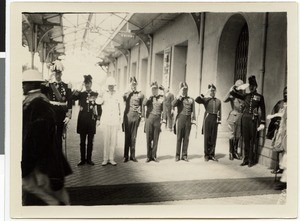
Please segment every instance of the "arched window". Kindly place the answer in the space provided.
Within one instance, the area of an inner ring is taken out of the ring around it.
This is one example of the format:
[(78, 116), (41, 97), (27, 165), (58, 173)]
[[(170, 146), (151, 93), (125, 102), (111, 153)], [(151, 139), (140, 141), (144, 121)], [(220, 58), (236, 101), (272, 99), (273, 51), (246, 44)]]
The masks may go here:
[(240, 34), (236, 50), (235, 69), (235, 71), (234, 82), (239, 79), (244, 80), (242, 81), (246, 82), (247, 70), (248, 51), (249, 37), (248, 27), (247, 24), (245, 24), (242, 29)]

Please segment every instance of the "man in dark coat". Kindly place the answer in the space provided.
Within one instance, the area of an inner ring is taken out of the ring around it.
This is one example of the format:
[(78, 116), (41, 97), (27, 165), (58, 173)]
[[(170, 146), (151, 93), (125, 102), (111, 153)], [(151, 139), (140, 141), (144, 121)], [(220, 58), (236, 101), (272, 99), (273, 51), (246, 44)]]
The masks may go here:
[[(248, 165), (248, 167), (252, 167), (256, 162), (255, 156), (257, 152), (258, 138), (257, 133), (265, 128), (265, 104), (263, 95), (257, 93), (257, 84), (255, 76), (250, 76), (248, 79), (250, 93), (243, 94), (239, 93), (235, 86), (232, 87), (230, 94), (234, 97), (244, 100), (244, 110), (242, 116), (242, 135), (244, 142), (244, 159), (241, 165), (242, 166)], [(259, 110), (260, 109), (261, 114), (259, 117)]]
[(208, 86), (208, 87), (210, 95), (209, 97), (199, 96), (195, 99), (196, 102), (204, 105), (205, 109), (204, 119), (203, 124), (203, 129), (202, 133), (204, 133), (204, 145), (205, 161), (211, 160), (215, 161), (219, 161), (215, 158), (215, 149), (217, 137), (218, 125), (221, 121), (221, 101), (215, 97), (215, 95), (216, 87), (212, 84)]
[(173, 111), (172, 103), (174, 99), (174, 96), (170, 91), (169, 87), (165, 89), (164, 94), (164, 99), (163, 106), (164, 104), (163, 110), (164, 108), (163, 116), (164, 114), (164, 120), (166, 121), (166, 125), (164, 126), (168, 127), (169, 130), (172, 131), (173, 121), (173, 116), (172, 109)]
[(54, 82), (50, 82), (50, 80), (45, 84), (43, 86), (42, 90), (47, 96), (53, 106), (56, 115), (57, 135), (60, 147), (62, 148), (62, 144), (63, 134), (66, 128), (66, 126), (71, 118), (72, 114), (72, 98), (71, 85), (66, 84), (62, 80), (62, 72), (64, 68), (60, 60), (56, 60), (52, 66), (52, 70), (54, 74), (55, 80)]
[[(180, 159), (189, 162), (188, 157), (188, 151), (189, 139), (191, 128), (192, 123), (195, 123), (195, 104), (194, 99), (188, 96), (188, 86), (186, 82), (182, 83), (182, 81), (179, 86), (180, 90), (178, 95), (174, 100), (172, 103), (173, 108), (177, 107), (177, 115), (175, 120), (176, 122), (174, 129), (174, 133), (178, 134), (177, 135), (176, 153), (175, 160), (176, 162), (180, 160)], [(182, 155), (181, 152), (181, 148), (182, 150)], [(181, 159), (180, 157), (181, 154)]]
[(163, 109), (163, 105), (164, 99), (163, 95), (159, 95), (158, 92), (158, 86), (157, 82), (153, 82), (151, 85), (152, 95), (144, 100), (143, 105), (147, 107), (148, 114), (147, 118), (145, 122), (146, 142), (147, 142), (147, 157), (146, 161), (147, 163), (151, 161), (152, 160), (155, 162), (159, 162), (157, 158), (157, 152), (159, 136), (161, 131), (161, 123), (165, 122), (162, 117)]
[(70, 204), (68, 195), (64, 187), (64, 177), (72, 173), (71, 169), (62, 152), (62, 149), (59, 147), (55, 129), (56, 125), (55, 118), (55, 113), (47, 97), (41, 93), (42, 74), (35, 70), (28, 70), (23, 73), (23, 89), (25, 97), (23, 104), (23, 125), (22, 160), (21, 165), (22, 173), (23, 205), (51, 205)]
[(127, 162), (129, 159), (129, 149), (130, 151), (130, 158), (133, 162), (137, 162), (137, 159), (135, 157), (135, 151), (136, 139), (138, 127), (142, 117), (143, 109), (143, 105), (144, 95), (140, 92), (142, 91), (137, 91), (137, 81), (135, 77), (131, 77), (130, 80), (130, 85), (131, 89), (123, 95), (123, 99), (125, 104), (125, 107), (123, 121), (123, 130), (125, 133), (124, 156), (123, 162)]
[[(100, 119), (102, 112), (101, 105), (96, 103), (96, 100), (98, 96), (97, 92), (92, 91), (92, 79), (91, 75), (84, 75), (84, 81), (83, 85), (85, 86), (86, 90), (82, 92), (82, 87), (80, 91), (74, 91), (73, 96), (73, 100), (79, 100), (79, 104), (80, 108), (78, 116), (77, 127), (77, 133), (80, 134), (80, 149), (81, 159), (77, 166), (81, 166), (86, 163), (93, 166), (95, 164), (92, 160), (93, 143), (94, 137), (96, 133), (96, 123), (98, 127), (100, 124)], [(86, 143), (86, 138), (87, 140), (87, 146)]]

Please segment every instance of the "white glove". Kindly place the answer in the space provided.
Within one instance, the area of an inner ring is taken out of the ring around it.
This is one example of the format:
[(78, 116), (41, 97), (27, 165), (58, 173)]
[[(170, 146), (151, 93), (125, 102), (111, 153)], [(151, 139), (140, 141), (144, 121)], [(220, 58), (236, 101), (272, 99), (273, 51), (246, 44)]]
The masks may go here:
[(98, 128), (100, 125), (100, 120), (97, 120), (97, 124), (96, 122)]
[(146, 120), (145, 119), (144, 117), (141, 117), (141, 121), (142, 123)]
[(64, 122), (63, 120), (64, 124), (68, 124), (70, 120), (70, 118), (69, 117), (65, 117)]
[(191, 123), (192, 124), (196, 125), (197, 121), (196, 123), (196, 120), (192, 120)]
[(267, 115), (266, 119), (267, 118), (269, 120), (273, 118), (275, 116), (273, 115)]
[(257, 129), (257, 131), (260, 131), (264, 129), (265, 127), (265, 125), (264, 124), (260, 124), (260, 125)]

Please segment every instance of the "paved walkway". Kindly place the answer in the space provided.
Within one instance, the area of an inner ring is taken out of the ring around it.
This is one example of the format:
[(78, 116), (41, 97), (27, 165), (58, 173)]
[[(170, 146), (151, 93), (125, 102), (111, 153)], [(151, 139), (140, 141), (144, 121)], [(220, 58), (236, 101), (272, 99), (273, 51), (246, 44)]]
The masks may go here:
[[(136, 149), (136, 156), (139, 162), (135, 163), (131, 161), (126, 163), (122, 162), (123, 155), (124, 135), (121, 129), (118, 134), (118, 144), (116, 150), (116, 157), (117, 166), (108, 165), (104, 167), (101, 166), (103, 151), (102, 135), (103, 130), (102, 126), (98, 127), (94, 143), (93, 160), (97, 165), (91, 166), (86, 165), (81, 167), (76, 166), (80, 159), (79, 146), (79, 136), (76, 132), (76, 125), (78, 109), (77, 106), (73, 111), (73, 118), (69, 125), (68, 136), (68, 146), (67, 153), (68, 159), (73, 169), (73, 174), (67, 177), (66, 185), (70, 192), (72, 203), (78, 205), (128, 204), (135, 203), (147, 204), (156, 203), (162, 204), (167, 203), (179, 203), (194, 202), (206, 204), (215, 202), (219, 203), (228, 202), (239, 204), (276, 204), (281, 196), (279, 191), (273, 191), (274, 178), (269, 169), (261, 165), (257, 165), (251, 168), (238, 166), (242, 162), (238, 160), (230, 161), (228, 158), (228, 140), (226, 134), (220, 133), (217, 141), (216, 156), (220, 162), (205, 162), (203, 155), (203, 135), (199, 134), (195, 139), (195, 128), (192, 129), (189, 148), (189, 156), (190, 162), (178, 161), (174, 162), (176, 136), (167, 130), (161, 133), (158, 152), (159, 163), (151, 162), (145, 164), (146, 156), (146, 151), (145, 134), (143, 131), (143, 124), (139, 126)], [(152, 191), (151, 197), (143, 197), (144, 191)], [(133, 200), (129, 193), (133, 194), (136, 189), (136, 196)], [(108, 193), (106, 198), (102, 196), (102, 202), (97, 196), (104, 195)], [(119, 201), (112, 201), (112, 198), (118, 196)], [(89, 197), (82, 197), (86, 192)], [(164, 191), (157, 195), (158, 190)], [(259, 198), (252, 197), (259, 194)], [(110, 196), (109, 193), (114, 193), (119, 192)]]

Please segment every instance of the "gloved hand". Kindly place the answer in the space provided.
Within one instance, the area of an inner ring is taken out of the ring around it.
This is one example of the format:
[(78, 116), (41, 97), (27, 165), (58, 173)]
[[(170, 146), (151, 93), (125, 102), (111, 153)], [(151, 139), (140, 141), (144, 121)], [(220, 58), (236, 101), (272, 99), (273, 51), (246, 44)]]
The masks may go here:
[(63, 120), (64, 124), (68, 124), (70, 120), (70, 118), (69, 117), (65, 117), (64, 122)]
[(260, 125), (257, 129), (257, 131), (260, 131), (264, 129), (265, 127), (265, 125), (264, 124), (260, 124)]
[(273, 118), (275, 116), (273, 115), (267, 115), (266, 119), (267, 118), (269, 120)]
[(98, 121), (96, 123), (98, 128), (100, 125), (100, 120), (96, 120)]
[(191, 123), (192, 124), (196, 125), (197, 124), (196, 120), (192, 120)]
[(221, 121), (219, 120), (218, 119), (217, 124), (221, 124)]
[(182, 87), (179, 91), (178, 96), (177, 94), (177, 99), (181, 99), (183, 95), (183, 89)]

